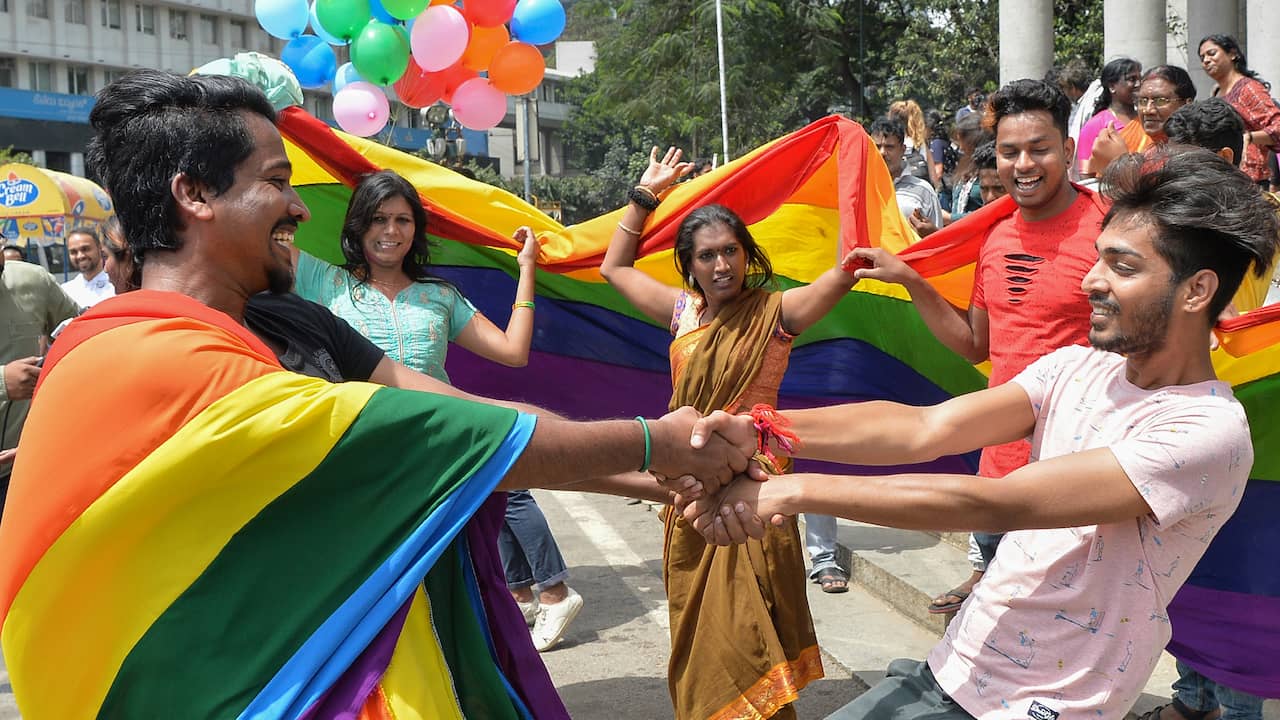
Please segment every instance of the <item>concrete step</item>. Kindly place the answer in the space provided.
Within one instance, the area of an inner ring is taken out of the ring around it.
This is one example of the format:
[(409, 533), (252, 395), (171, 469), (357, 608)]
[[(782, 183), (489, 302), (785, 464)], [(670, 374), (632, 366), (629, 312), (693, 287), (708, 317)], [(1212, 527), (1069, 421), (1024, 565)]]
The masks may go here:
[(851, 579), (910, 620), (938, 636), (945, 630), (949, 615), (930, 614), (927, 609), (932, 598), (967, 579), (971, 572), (964, 551), (934, 534), (890, 528), (842, 520), (838, 524), (837, 542), (844, 556), (848, 557)]

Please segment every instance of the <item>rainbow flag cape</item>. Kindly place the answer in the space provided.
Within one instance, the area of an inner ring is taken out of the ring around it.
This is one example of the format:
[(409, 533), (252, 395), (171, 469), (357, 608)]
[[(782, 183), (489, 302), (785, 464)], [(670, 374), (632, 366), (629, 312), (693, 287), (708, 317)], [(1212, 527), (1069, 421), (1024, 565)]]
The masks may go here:
[[(527, 369), (499, 368), (453, 347), (447, 367), (453, 381), (468, 391), (538, 403), (575, 417), (612, 417), (662, 413), (671, 391), (667, 350), (671, 334), (643, 317), (605, 283), (596, 271), (622, 209), (567, 228), (505, 191), (473, 181), (424, 160), (333, 130), (296, 108), (283, 112), (280, 125), (295, 170), (294, 181), (315, 217), (297, 234), (300, 246), (333, 262), (341, 262), (337, 239), (351, 187), (362, 173), (382, 168), (395, 169), (418, 187), (430, 213), (429, 229), (438, 245), (432, 257), (440, 275), (456, 283), (481, 311), (500, 325), (506, 322), (517, 276), (511, 232), (528, 224), (543, 240), (537, 277), (538, 306), (533, 349)], [(717, 201), (740, 213), (769, 254), (782, 288), (810, 281), (835, 263), (842, 250), (855, 246), (882, 246), (903, 256), (954, 304), (967, 308), (975, 261), (987, 228), (1016, 209), (1011, 199), (999, 200), (919, 242), (897, 209), (891, 179), (868, 137), (857, 124), (830, 116), (675, 188), (646, 223), (636, 266), (670, 285), (679, 285), (671, 256), (679, 221), (696, 206)], [(1213, 355), (1219, 377), (1232, 383), (1251, 420), (1256, 459), (1252, 478), (1240, 510), (1224, 527), (1173, 606), (1174, 652), (1210, 677), (1263, 696), (1280, 697), (1280, 666), (1272, 660), (1280, 641), (1280, 575), (1267, 551), (1280, 543), (1280, 421), (1280, 308), (1263, 308), (1221, 325), (1223, 348)], [(796, 340), (779, 402), (783, 407), (814, 406), (870, 398), (925, 404), (986, 387), (987, 367), (970, 365), (934, 340), (901, 288), (863, 280), (824, 319)], [(965, 472), (976, 469), (976, 455), (939, 460), (936, 469)], [(1241, 293), (1236, 302), (1242, 310), (1258, 306)]]
[[(531, 718), (540, 700), (521, 695), (519, 675), (505, 671), (493, 624), (474, 577), (492, 558), (471, 558), (467, 525), (526, 446), (535, 419), (506, 409), (356, 382), (337, 385), (283, 371), (268, 348), (235, 321), (183, 295), (139, 290), (100, 304), (69, 326), (46, 359), (0, 526), (0, 639), (19, 707), (27, 720), (86, 718), (400, 718)], [(68, 454), (66, 437), (93, 438)], [(557, 699), (541, 716), (566, 716)]]

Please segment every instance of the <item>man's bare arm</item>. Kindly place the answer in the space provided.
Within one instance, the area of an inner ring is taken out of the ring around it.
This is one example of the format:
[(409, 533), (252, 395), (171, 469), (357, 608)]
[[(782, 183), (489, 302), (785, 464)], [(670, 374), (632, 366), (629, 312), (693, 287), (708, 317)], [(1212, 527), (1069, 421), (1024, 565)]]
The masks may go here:
[[(934, 474), (918, 474), (869, 477), (800, 474), (773, 478), (764, 483), (739, 482), (729, 488), (719, 500), (703, 499), (689, 504), (684, 513), (706, 535), (716, 514), (707, 512), (714, 505), (733, 508), (730, 530), (735, 524), (753, 525), (752, 517), (765, 518), (808, 512), (827, 514), (892, 527), (946, 531), (979, 530), (1001, 532), (1023, 529), (1069, 527), (1118, 522), (1147, 515), (1152, 512), (1109, 448), (1097, 448), (1026, 465), (1003, 478)], [(749, 526), (743, 530), (754, 535)]]
[(395, 388), (434, 393), (467, 400), (509, 408), (541, 417), (560, 418), (558, 414), (540, 407), (524, 403), (505, 401), (474, 395), (461, 390), (447, 383), (412, 369), (388, 357), (384, 356), (369, 378), (370, 382)]

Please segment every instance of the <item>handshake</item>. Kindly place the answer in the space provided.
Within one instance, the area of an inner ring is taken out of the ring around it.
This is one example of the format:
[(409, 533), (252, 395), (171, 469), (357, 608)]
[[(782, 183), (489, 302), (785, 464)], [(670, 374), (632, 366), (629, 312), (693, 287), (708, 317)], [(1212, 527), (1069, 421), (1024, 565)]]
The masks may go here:
[[(684, 407), (670, 413), (653, 423), (655, 431), (670, 432), (677, 438), (688, 438), (683, 447), (671, 446), (655, 457), (650, 472), (669, 494), (675, 511), (711, 544), (726, 545), (762, 538), (767, 528), (762, 516), (777, 526), (785, 522), (787, 514), (782, 511), (787, 482), (773, 478), (762, 462), (767, 443), (761, 441), (761, 428), (751, 414), (735, 415), (718, 410), (703, 418), (694, 408)], [(655, 437), (654, 452), (663, 444)]]

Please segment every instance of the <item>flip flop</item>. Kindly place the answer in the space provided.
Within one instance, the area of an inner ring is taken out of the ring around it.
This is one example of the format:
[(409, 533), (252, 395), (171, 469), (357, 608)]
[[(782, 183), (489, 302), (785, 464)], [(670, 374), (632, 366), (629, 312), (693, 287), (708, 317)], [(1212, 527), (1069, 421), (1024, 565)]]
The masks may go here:
[[(933, 599), (928, 608), (928, 612), (932, 614), (941, 614), (952, 613), (958, 611), (966, 598), (970, 595), (970, 591), (965, 591), (958, 588), (954, 588)], [(947, 600), (949, 598), (959, 598), (951, 602), (938, 602)]]
[(816, 578), (816, 582), (820, 585), (821, 590), (826, 593), (836, 594), (848, 592), (848, 574), (842, 569), (838, 567), (830, 567), (821, 570)]

